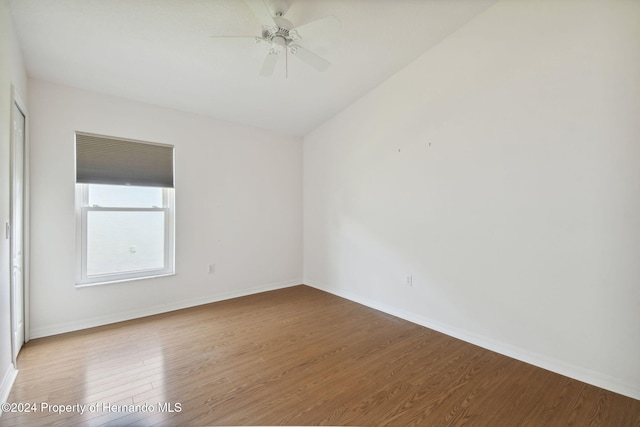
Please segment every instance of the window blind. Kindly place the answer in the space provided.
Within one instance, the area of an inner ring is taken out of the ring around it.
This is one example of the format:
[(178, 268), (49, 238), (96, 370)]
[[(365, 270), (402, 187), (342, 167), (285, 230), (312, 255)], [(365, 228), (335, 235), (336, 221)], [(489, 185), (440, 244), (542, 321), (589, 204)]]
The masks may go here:
[(174, 179), (173, 146), (124, 139), (78, 132), (76, 132), (76, 183), (121, 185), (144, 186), (174, 188)]

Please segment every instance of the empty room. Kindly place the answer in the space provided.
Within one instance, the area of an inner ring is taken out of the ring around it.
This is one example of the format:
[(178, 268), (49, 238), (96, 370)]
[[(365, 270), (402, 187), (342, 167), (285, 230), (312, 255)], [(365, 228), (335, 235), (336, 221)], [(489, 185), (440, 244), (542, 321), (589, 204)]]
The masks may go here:
[(523, 426), (640, 426), (640, 0), (0, 0), (0, 357), (0, 426), (328, 425)]

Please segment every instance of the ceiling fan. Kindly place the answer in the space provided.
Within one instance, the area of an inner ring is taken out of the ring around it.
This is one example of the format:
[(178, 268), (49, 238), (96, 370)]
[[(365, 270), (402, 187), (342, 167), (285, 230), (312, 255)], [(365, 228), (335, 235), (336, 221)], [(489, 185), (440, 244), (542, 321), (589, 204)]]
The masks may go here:
[(284, 17), (289, 8), (288, 0), (268, 0), (268, 5), (262, 0), (244, 0), (262, 24), (261, 36), (229, 36), (234, 38), (251, 38), (258, 44), (265, 45), (268, 49), (259, 73), (260, 76), (267, 77), (273, 75), (277, 63), (283, 58), (285, 62), (285, 76), (288, 76), (288, 63), (289, 55), (297, 58), (318, 71), (326, 71), (330, 66), (330, 62), (299, 44), (304, 39), (311, 39), (329, 35), (339, 29), (340, 21), (332, 15), (327, 16), (300, 26), (296, 27)]

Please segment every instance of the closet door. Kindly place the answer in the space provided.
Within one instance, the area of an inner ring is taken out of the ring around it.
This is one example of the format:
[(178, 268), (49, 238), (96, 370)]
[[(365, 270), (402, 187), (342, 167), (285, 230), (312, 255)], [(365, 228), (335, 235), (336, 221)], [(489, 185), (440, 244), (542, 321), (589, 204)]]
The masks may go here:
[(13, 360), (15, 365), (17, 356), (25, 340), (25, 291), (24, 268), (24, 240), (25, 172), (25, 115), (15, 102), (13, 106), (12, 117), (11, 164), (11, 209), (10, 224), (8, 232), (10, 238), (11, 258), (11, 295)]

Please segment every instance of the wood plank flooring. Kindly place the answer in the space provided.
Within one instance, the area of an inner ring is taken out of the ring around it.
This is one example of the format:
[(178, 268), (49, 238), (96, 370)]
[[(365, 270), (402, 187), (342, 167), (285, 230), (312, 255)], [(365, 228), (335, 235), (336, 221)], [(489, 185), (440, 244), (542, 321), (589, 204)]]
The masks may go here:
[[(60, 425), (64, 426), (239, 425), (268, 425), (455, 426), (462, 425), (485, 426), (640, 426), (640, 401), (594, 387), (509, 358), (306, 286), (289, 288), (62, 335), (30, 341), (19, 354), (19, 373), (8, 402), (33, 403), (36, 412), (4, 413), (0, 418), (1, 426)], [(85, 405), (83, 414), (77, 413), (79, 406), (66, 408), (54, 405)]]

